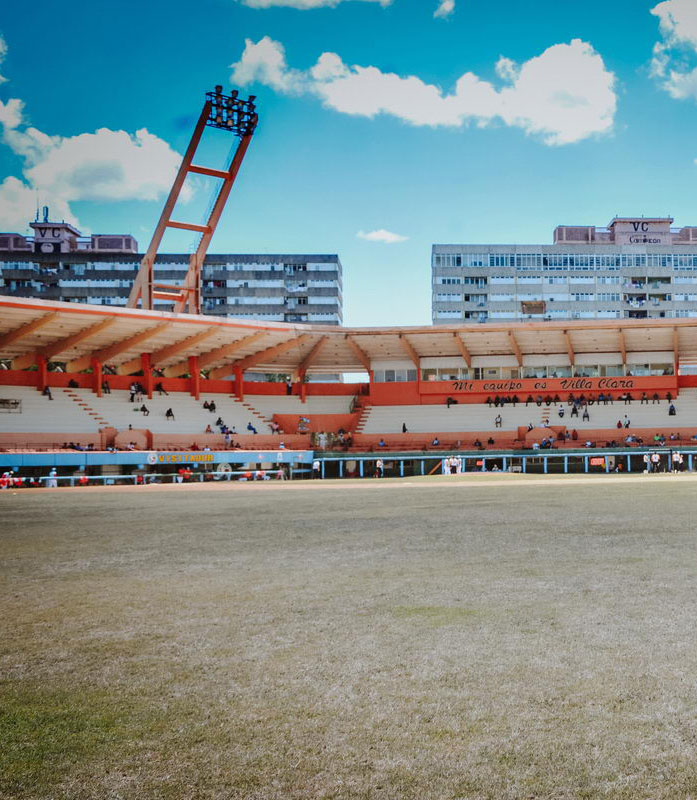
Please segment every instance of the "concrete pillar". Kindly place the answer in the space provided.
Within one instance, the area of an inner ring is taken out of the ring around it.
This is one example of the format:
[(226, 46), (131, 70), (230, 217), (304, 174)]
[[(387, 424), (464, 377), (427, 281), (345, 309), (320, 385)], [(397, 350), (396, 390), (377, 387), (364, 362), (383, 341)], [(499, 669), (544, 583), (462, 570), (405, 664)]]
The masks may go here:
[(141, 368), (143, 372), (143, 380), (145, 392), (149, 400), (152, 399), (153, 393), (153, 379), (150, 353), (145, 353), (141, 355)]
[(103, 380), (102, 363), (96, 359), (92, 359), (93, 381), (93, 391), (98, 397), (102, 397), (102, 386)]
[(200, 400), (200, 370), (198, 360), (198, 356), (188, 356), (188, 362), (190, 378), (189, 381), (190, 393), (196, 400)]

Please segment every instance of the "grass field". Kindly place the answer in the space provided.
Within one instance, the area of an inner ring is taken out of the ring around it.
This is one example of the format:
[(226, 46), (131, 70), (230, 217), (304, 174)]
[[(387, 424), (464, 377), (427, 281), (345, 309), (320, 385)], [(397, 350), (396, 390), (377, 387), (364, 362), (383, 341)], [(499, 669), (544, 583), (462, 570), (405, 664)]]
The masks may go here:
[(524, 476), (474, 476), (462, 479), (245, 486), (0, 492), (0, 797), (41, 799), (306, 798), (697, 798), (697, 479), (685, 476), (529, 480)]

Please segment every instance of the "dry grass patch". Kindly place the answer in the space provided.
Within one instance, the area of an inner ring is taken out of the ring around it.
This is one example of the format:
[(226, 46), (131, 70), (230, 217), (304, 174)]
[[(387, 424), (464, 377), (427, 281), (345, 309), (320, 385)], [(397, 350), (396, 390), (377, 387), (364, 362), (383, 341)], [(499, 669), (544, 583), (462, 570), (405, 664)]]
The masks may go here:
[(692, 481), (647, 478), (643, 481), (479, 485), (463, 482), (362, 488), (261, 486), (248, 490), (142, 493), (0, 493), (0, 675), (0, 797), (38, 800), (248, 798), (253, 800), (479, 798), (697, 798), (697, 739), (694, 730), (697, 684), (695, 536), (697, 497)]

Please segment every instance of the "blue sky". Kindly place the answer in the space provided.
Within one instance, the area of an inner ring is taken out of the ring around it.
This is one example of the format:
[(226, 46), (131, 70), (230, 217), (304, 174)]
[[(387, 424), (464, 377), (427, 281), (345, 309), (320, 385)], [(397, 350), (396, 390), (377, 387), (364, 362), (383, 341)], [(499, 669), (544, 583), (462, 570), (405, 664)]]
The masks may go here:
[[(50, 0), (37, 0), (27, 7), (16, 4), (0, 18), (0, 77), (0, 229), (22, 230), (37, 200), (92, 232), (132, 232), (145, 248), (206, 91), (218, 82), (256, 94), (261, 123), (210, 251), (339, 253), (344, 267), (344, 317), (347, 324), (418, 324), (430, 322), (430, 247), (432, 243), (550, 242), (555, 224), (606, 224), (614, 214), (674, 215), (677, 224), (697, 224), (694, 187), (697, 176), (697, 2), (693, 0), (617, 0), (577, 3), (455, 0), (453, 10), (434, 16), (442, 0), (343, 0), (327, 8), (325, 0), (199, 0), (197, 4), (178, 2), (74, 2), (59, 9)], [(199, 222), (208, 203), (210, 187), (200, 180), (177, 215)], [(222, 159), (231, 141), (223, 137), (208, 148), (211, 159)], [(190, 235), (167, 239), (167, 250), (189, 250)]]

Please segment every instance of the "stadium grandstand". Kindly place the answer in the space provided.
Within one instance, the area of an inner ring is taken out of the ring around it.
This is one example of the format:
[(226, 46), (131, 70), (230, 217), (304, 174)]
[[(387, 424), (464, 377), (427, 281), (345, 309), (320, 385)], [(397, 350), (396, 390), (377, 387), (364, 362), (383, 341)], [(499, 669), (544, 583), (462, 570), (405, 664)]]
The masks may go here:
[[(697, 374), (697, 322), (689, 319), (554, 322), (390, 328), (356, 328), (247, 321), (133, 308), (115, 308), (2, 297), (0, 307), (0, 446), (5, 464), (10, 454), (52, 453), (76, 450), (105, 454), (102, 465), (129, 451), (134, 464), (144, 461), (143, 452), (159, 454), (210, 452), (212, 462), (275, 463), (300, 452), (303, 463), (319, 455), (328, 475), (352, 474), (381, 451), (398, 465), (398, 475), (433, 469), (445, 453), (472, 458), (471, 464), (510, 469), (523, 456), (571, 454), (584, 447), (613, 452), (663, 445), (689, 450), (697, 433)], [(642, 465), (604, 459), (604, 468), (623, 463), (632, 470)], [(327, 380), (340, 373), (359, 382)], [(268, 380), (244, 380), (249, 372)]]

